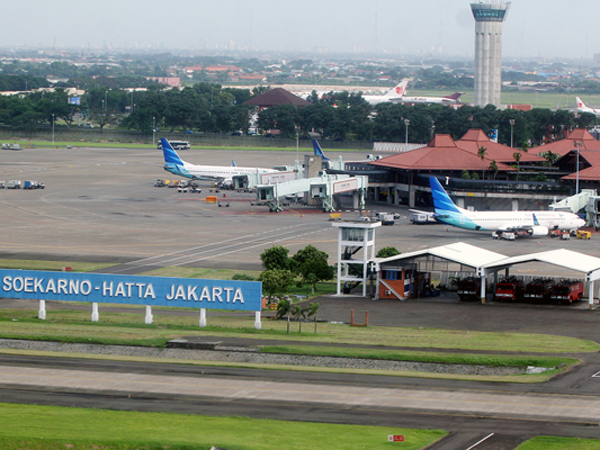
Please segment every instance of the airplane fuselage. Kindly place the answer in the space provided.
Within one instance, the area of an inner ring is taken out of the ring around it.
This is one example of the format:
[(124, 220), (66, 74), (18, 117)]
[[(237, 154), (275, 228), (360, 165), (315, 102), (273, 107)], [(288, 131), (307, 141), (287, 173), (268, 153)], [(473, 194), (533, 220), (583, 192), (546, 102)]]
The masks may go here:
[(390, 100), (392, 103), (413, 104), (438, 104), (455, 105), (459, 103), (459, 101), (454, 99), (447, 98), (429, 97), (403, 97), (399, 98)]
[(542, 235), (547, 234), (548, 230), (558, 229), (563, 230), (573, 230), (585, 225), (585, 221), (576, 215), (568, 212), (546, 211), (485, 211), (481, 212), (466, 210), (459, 207), (459, 212), (447, 211), (436, 211), (436, 219), (441, 222), (461, 228), (480, 231), (493, 231), (530, 230), (531, 234)]
[(171, 163), (166, 163), (163, 169), (176, 175), (197, 180), (216, 181), (231, 180), (234, 176), (255, 173), (263, 174), (264, 173), (273, 173), (278, 171), (273, 169), (259, 168), (222, 166), (204, 165), (196, 165), (183, 162), (183, 165)]

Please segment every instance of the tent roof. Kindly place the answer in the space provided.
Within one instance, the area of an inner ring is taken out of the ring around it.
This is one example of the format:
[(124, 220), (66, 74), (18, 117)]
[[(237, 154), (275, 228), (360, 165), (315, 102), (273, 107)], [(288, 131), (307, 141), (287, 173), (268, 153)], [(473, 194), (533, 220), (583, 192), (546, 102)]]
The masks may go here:
[(494, 252), (462, 242), (401, 254), (386, 258), (375, 258), (374, 261), (379, 265), (389, 262), (426, 256), (432, 256), (473, 268), (482, 273), (500, 270), (518, 264), (532, 262), (542, 262), (554, 265), (585, 274), (587, 280), (591, 281), (600, 279), (600, 258), (565, 249), (560, 249), (512, 257)]
[(516, 264), (536, 261), (551, 264), (571, 270), (584, 273), (587, 280), (595, 280), (600, 278), (600, 258), (595, 257), (566, 249), (558, 249), (549, 251), (530, 254), (512, 257), (499, 261), (492, 261), (482, 266), (485, 269), (499, 269)]
[(393, 256), (386, 258), (376, 258), (374, 261), (380, 264), (397, 260), (408, 259), (423, 256), (433, 256), (477, 269), (485, 264), (490, 264), (497, 261), (505, 260), (509, 256), (494, 252), (462, 242), (455, 243)]

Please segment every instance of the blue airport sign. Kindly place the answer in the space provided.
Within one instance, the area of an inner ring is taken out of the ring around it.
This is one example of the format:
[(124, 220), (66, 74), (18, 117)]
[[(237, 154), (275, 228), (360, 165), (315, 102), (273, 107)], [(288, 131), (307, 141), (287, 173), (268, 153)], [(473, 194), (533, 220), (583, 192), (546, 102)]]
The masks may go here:
[(255, 311), (261, 311), (262, 283), (251, 281), (216, 280), (173, 278), (87, 273), (10, 270), (0, 269), (0, 298), (13, 298), (124, 304), (159, 306), (190, 307), (198, 308)]

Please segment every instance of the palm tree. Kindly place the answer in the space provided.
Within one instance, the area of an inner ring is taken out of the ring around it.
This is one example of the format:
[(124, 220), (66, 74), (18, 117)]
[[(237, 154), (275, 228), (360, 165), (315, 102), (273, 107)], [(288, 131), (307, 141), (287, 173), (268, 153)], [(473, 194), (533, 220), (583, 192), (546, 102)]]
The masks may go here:
[(487, 150), (485, 147), (481, 146), (478, 150), (478, 154), (477, 152), (478, 157), (482, 160), (482, 180), (485, 179), (484, 172), (485, 168), (485, 164), (484, 162)]
[(520, 164), (520, 160), (522, 155), (521, 152), (515, 152), (514, 154), (513, 152), (513, 157), (515, 160), (517, 164), (517, 181), (519, 180)]
[(496, 178), (497, 174), (499, 170), (499, 168), (496, 161), (494, 160), (492, 160), (489, 167), (493, 172), (494, 174), (494, 181)]
[(319, 308), (320, 304), (318, 303), (310, 303), (305, 309), (306, 313), (306, 317), (314, 317), (315, 331), (315, 335), (317, 332), (317, 312)]

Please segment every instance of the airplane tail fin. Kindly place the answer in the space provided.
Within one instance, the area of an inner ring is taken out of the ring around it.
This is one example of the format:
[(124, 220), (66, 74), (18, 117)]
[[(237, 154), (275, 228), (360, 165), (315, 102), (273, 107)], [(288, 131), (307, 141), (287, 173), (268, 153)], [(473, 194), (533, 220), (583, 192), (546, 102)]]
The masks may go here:
[(406, 92), (409, 81), (410, 80), (404, 80), (401, 82), (386, 94), (389, 98), (395, 98), (404, 97)]
[(460, 211), (451, 199), (440, 183), (438, 179), (434, 177), (429, 177), (430, 185), (432, 192), (434, 207), (436, 214), (443, 214), (449, 212), (460, 213)]
[(313, 143), (314, 153), (315, 156), (321, 156), (323, 161), (330, 161), (330, 159), (325, 156), (319, 144), (316, 139), (313, 139)]
[(577, 108), (586, 108), (586, 106), (583, 102), (579, 97), (576, 97)]
[(163, 152), (165, 163), (168, 163), (180, 165), (184, 165), (184, 163), (177, 153), (166, 138), (161, 138), (161, 144)]
[(463, 92), (455, 92), (455, 93), (444, 97), (444, 98), (452, 100), (458, 101), (458, 99), (465, 93)]

